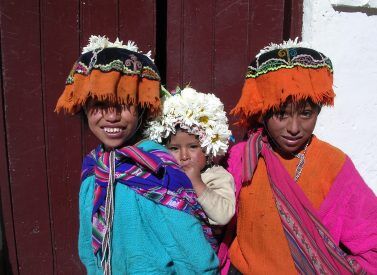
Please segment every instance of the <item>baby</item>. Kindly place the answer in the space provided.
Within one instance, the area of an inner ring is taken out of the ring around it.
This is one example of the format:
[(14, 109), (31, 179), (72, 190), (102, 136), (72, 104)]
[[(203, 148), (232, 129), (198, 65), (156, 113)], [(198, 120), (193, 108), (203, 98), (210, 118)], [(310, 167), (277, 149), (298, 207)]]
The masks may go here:
[(235, 213), (235, 190), (233, 177), (222, 167), (213, 164), (213, 157), (224, 155), (229, 147), (228, 143), (231, 133), (228, 127), (228, 122), (223, 104), (215, 95), (200, 93), (191, 88), (187, 87), (182, 90), (177, 89), (177, 92), (173, 95), (166, 97), (163, 106), (163, 110), (161, 116), (149, 123), (149, 127), (145, 132), (149, 139), (157, 141), (165, 145), (175, 158), (191, 181), (194, 189), (198, 197), (198, 201), (207, 215), (211, 225), (224, 225), (228, 223)]

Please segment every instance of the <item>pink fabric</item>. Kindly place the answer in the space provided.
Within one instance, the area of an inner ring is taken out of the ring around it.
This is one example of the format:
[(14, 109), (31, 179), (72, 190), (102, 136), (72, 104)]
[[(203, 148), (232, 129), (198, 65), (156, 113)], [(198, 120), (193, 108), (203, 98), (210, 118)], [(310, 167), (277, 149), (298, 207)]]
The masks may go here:
[(243, 158), (246, 142), (240, 142), (232, 147), (229, 154), (228, 163), (228, 169), (227, 169), (233, 176), (235, 181), (236, 191), (236, 198), (238, 199), (241, 187), (242, 187), (242, 172), (243, 168), (241, 164), (243, 160)]
[[(323, 228), (323, 234), (331, 239), (331, 234), (325, 232), (326, 230), (321, 223), (318, 213), (313, 207), (311, 203), (302, 190), (294, 181), (287, 171), (273, 152), (264, 145), (262, 152), (263, 157), (267, 166), (268, 173), (274, 194), (275, 200), (281, 204), (282, 210), (289, 216), (290, 222), (283, 223), (284, 228), (289, 231), (298, 246), (302, 245), (302, 253), (306, 256), (301, 259), (307, 259), (309, 263), (317, 263), (312, 266), (318, 273), (322, 268), (326, 274), (353, 274), (364, 274), (358, 263), (353, 263), (351, 270), (348, 255), (344, 257), (334, 257), (327, 248), (327, 244), (321, 236), (317, 228), (318, 225)], [(299, 230), (301, 236), (296, 239), (294, 235), (295, 230)], [(331, 242), (330, 248), (340, 244)], [(316, 257), (317, 261), (311, 261), (311, 257)], [(297, 228), (291, 228), (292, 222)], [(305, 249), (307, 245), (311, 249)], [(305, 239), (305, 246), (302, 239)], [(331, 250), (335, 253), (335, 248)], [(292, 206), (293, 211), (289, 210)]]
[[(345, 163), (333, 184), (328, 194), (317, 213), (319, 217), (330, 233), (337, 244), (341, 242), (350, 250), (351, 254), (366, 271), (371, 274), (377, 274), (377, 198), (360, 176), (356, 169), (348, 157)], [(234, 176), (236, 187), (237, 200), (242, 185), (242, 171), (241, 158), (243, 154), (246, 142), (242, 142), (232, 147), (228, 162), (229, 167), (228, 170)], [(234, 219), (228, 228), (231, 232), (227, 232), (225, 240), (220, 247), (219, 254), (221, 274), (227, 274), (230, 263), (228, 249), (231, 244), (229, 237), (234, 237), (236, 220)]]
[(218, 252), (218, 256), (220, 263), (220, 271), (221, 275), (227, 275), (230, 265), (230, 261), (228, 251), (231, 244), (235, 236), (236, 232), (237, 215), (238, 207), (238, 201), (239, 195), (242, 185), (242, 174), (243, 166), (241, 165), (245, 146), (247, 142), (240, 142), (232, 147), (229, 152), (228, 165), (228, 171), (233, 175), (235, 183), (236, 197), (236, 214), (227, 226), (226, 231), (223, 242), (221, 244)]
[(365, 183), (354, 166), (351, 160), (347, 157), (346, 161), (334, 182), (327, 196), (321, 206), (318, 212), (319, 217), (334, 239), (336, 243), (341, 242), (350, 250), (351, 254), (364, 269), (370, 274), (377, 274), (377, 199), (374, 193)]

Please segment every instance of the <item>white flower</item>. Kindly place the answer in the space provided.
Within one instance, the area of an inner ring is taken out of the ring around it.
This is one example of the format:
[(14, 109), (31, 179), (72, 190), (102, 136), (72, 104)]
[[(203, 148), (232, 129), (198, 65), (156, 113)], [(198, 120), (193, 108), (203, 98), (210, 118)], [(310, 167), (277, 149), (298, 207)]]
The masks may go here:
[(112, 43), (110, 41), (109, 45), (110, 47), (114, 47), (123, 48), (124, 44), (123, 46), (123, 41), (119, 40), (119, 38), (115, 38), (117, 39)]
[(150, 139), (161, 143), (165, 139), (176, 132), (175, 128), (179, 125), (179, 127), (186, 130), (190, 133), (198, 136), (202, 148), (204, 148), (207, 155), (213, 156), (224, 155), (228, 148), (228, 142), (231, 135), (228, 125), (228, 120), (224, 110), (224, 106), (218, 97), (213, 94), (208, 94), (200, 93), (189, 86), (184, 89), (179, 91), (175, 95), (171, 96), (165, 97), (163, 104), (163, 108), (161, 116), (157, 118), (153, 121), (149, 122), (148, 128), (144, 134)]
[[(115, 42), (110, 42), (108, 38), (109, 37), (97, 35), (91, 35), (89, 39), (89, 44), (83, 48), (82, 53), (83, 54), (88, 52), (92, 52), (96, 50), (101, 50), (105, 48), (121, 48), (143, 54), (141, 51), (139, 51), (137, 44), (133, 41), (129, 40), (126, 45), (122, 43), (124, 42), (118, 39), (120, 38), (116, 38)], [(153, 62), (155, 61), (151, 58), (151, 51), (147, 52), (149, 53), (144, 54), (146, 56)]]
[(150, 49), (146, 54), (143, 55), (147, 56), (153, 63), (154, 61), (154, 59), (152, 57), (152, 53)]
[(261, 55), (267, 52), (278, 49), (285, 49), (295, 47), (308, 47), (308, 46), (305, 42), (301, 41), (301, 42), (298, 41), (298, 37), (297, 36), (294, 40), (290, 39), (289, 39), (286, 41), (284, 41), (280, 44), (271, 43), (262, 49), (260, 51), (256, 56), (257, 58)]
[(137, 44), (133, 41), (129, 40), (127, 43), (126, 47), (125, 48), (131, 51), (138, 52), (139, 52), (138, 49), (138, 48)]
[(92, 35), (89, 39), (89, 44), (83, 48), (82, 53), (82, 54), (93, 51), (97, 49), (102, 49), (107, 47), (109, 42), (108, 38), (105, 36), (96, 36)]

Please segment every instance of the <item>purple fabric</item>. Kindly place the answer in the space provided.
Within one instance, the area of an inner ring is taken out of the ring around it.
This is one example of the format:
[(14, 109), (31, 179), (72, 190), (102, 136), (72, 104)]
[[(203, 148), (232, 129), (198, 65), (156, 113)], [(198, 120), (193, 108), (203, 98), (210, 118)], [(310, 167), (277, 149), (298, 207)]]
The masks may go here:
[[(217, 243), (208, 224), (206, 215), (201, 206), (197, 200), (197, 196), (188, 177), (183, 172), (169, 153), (158, 149), (151, 149), (148, 152), (136, 146), (127, 146), (120, 149), (115, 149), (115, 179), (117, 183), (126, 185), (139, 194), (155, 202), (174, 209), (185, 212), (196, 217), (201, 223), (204, 235), (216, 252), (217, 250)], [(100, 145), (83, 159), (82, 180), (90, 176), (95, 175), (95, 181), (96, 185), (94, 193), (92, 217), (93, 229), (92, 245), (95, 254), (100, 250), (107, 227), (107, 222), (105, 218), (105, 205), (110, 169), (109, 170), (110, 152), (105, 151), (102, 145)]]

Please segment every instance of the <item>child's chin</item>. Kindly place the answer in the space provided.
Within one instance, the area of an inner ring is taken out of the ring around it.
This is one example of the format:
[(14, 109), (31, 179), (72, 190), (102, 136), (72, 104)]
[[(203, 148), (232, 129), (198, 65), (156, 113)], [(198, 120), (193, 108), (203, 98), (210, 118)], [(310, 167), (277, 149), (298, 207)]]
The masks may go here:
[(110, 150), (112, 149), (121, 147), (124, 143), (124, 141), (122, 140), (117, 141), (113, 140), (112, 141), (104, 140), (106, 141), (102, 141), (102, 142), (104, 145), (106, 149)]

